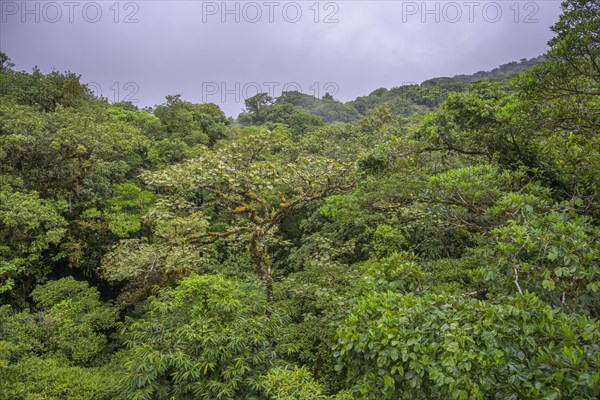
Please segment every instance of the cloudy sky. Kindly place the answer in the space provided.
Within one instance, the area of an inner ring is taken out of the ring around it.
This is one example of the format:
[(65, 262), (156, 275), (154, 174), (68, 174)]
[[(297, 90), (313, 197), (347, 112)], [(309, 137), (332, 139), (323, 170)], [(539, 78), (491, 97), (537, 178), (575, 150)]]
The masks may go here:
[(37, 65), (44, 71), (69, 70), (82, 75), (82, 80), (110, 100), (134, 100), (141, 106), (163, 103), (165, 95), (180, 93), (188, 101), (217, 103), (230, 115), (237, 115), (243, 107), (243, 99), (260, 91), (278, 94), (282, 89), (298, 90), (321, 97), (326, 92), (334, 93), (336, 98), (345, 101), (367, 94), (380, 87), (392, 87), (436, 77), (488, 70), (506, 62), (535, 57), (545, 52), (552, 33), (549, 28), (560, 15), (560, 1), (389, 1), (229, 1), (225, 2), (144, 0), (140, 1), (0, 1), (0, 49), (10, 56), (19, 70), (28, 70)]

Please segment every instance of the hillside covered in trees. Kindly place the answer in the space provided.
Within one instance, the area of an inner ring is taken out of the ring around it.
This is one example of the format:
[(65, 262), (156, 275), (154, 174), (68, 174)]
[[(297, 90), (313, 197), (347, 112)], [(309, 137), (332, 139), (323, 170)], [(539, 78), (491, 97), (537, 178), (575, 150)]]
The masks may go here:
[(339, 102), (327, 93), (321, 99), (295, 91), (285, 92), (275, 100), (266, 94), (259, 94), (246, 100), (246, 111), (239, 115), (237, 120), (240, 125), (263, 125), (267, 123), (285, 123), (292, 133), (301, 133), (335, 122), (357, 122), (377, 107), (385, 106), (395, 115), (407, 117), (416, 114), (423, 115), (439, 107), (450, 93), (466, 91), (473, 84), (485, 80), (497, 83), (503, 88), (509, 89), (511, 78), (543, 62), (543, 56), (529, 60), (525, 59), (518, 62), (507, 63), (491, 71), (481, 71), (471, 75), (463, 75), (430, 79), (419, 84), (409, 84), (389, 89), (380, 88), (367, 95), (346, 103)]
[(264, 93), (246, 100), (246, 111), (233, 121), (215, 104), (193, 104), (176, 95), (148, 110), (96, 98), (74, 73), (17, 72), (8, 55), (0, 54), (0, 399), (22, 400), (281, 399), (594, 399), (600, 397), (600, 192), (600, 6), (596, 1), (566, 0), (547, 54), (540, 58), (507, 64), (492, 71), (379, 90), (348, 103), (289, 92), (274, 100)]

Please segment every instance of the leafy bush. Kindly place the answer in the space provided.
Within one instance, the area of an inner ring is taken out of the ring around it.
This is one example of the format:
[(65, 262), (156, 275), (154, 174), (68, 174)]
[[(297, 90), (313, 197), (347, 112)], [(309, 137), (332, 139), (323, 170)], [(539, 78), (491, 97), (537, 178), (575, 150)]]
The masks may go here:
[(582, 316), (566, 314), (545, 304), (531, 293), (497, 303), (433, 294), (420, 297), (411, 293), (404, 295), (389, 292), (381, 293), (373, 292), (360, 299), (338, 332), (337, 355), (339, 359), (338, 369), (346, 368), (356, 396), (367, 399), (510, 399), (533, 398), (555, 399), (564, 398), (593, 399), (600, 395), (600, 323)]

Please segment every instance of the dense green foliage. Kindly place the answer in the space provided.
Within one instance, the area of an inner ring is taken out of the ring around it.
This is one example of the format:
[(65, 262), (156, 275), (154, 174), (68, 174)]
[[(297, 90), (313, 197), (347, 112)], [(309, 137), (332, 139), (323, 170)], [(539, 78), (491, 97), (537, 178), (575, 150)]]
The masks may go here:
[(599, 395), (598, 366), (600, 324), (583, 317), (565, 314), (544, 304), (531, 294), (512, 299), (504, 299), (500, 304), (445, 295), (429, 295), (401, 294), (388, 291), (384, 293), (371, 293), (363, 297), (354, 308), (339, 334), (339, 355), (341, 363), (349, 368), (350, 379), (357, 381), (357, 396), (402, 399), (472, 399), (495, 398), (509, 399), (528, 398), (595, 398)]
[(149, 309), (144, 320), (136, 321), (127, 326), (124, 334), (131, 353), (126, 363), (125, 393), (133, 398), (146, 399), (196, 398), (201, 399), (257, 398), (261, 377), (275, 361), (277, 353), (274, 343), (281, 325), (280, 319), (271, 314), (264, 296), (251, 285), (244, 285), (221, 276), (203, 275), (193, 275), (182, 280), (176, 289), (163, 291), (158, 299), (149, 299)]
[(314, 399), (592, 399), (600, 397), (600, 196), (600, 68), (600, 7), (597, 2), (566, 0), (548, 54), (536, 59), (506, 64), (495, 70), (377, 91), (345, 104), (327, 94), (321, 99), (291, 91), (274, 100), (264, 93), (246, 100), (246, 110), (234, 122), (214, 104), (193, 104), (175, 95), (153, 108), (141, 110), (131, 104), (100, 100), (72, 73), (17, 72), (7, 56), (0, 52), (0, 399), (22, 400), (53, 399)]

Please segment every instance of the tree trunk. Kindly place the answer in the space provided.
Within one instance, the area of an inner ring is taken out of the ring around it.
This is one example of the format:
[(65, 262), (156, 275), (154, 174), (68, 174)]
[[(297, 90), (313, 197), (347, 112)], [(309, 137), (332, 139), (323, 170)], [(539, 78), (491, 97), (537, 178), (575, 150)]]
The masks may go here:
[(249, 250), (251, 258), (255, 265), (255, 270), (265, 287), (266, 293), (266, 298), (268, 302), (271, 302), (273, 298), (273, 291), (272, 270), (271, 261), (268, 252), (268, 247), (265, 241), (265, 237), (259, 232), (255, 232), (252, 236), (249, 246)]

